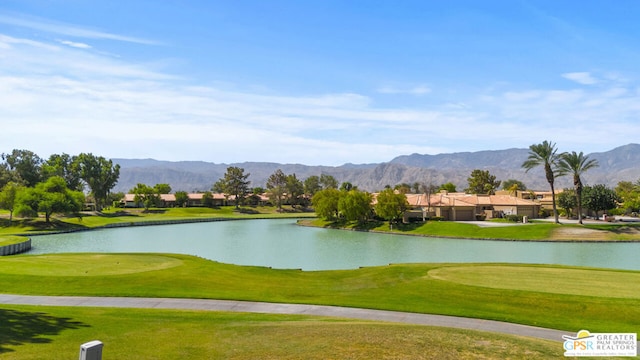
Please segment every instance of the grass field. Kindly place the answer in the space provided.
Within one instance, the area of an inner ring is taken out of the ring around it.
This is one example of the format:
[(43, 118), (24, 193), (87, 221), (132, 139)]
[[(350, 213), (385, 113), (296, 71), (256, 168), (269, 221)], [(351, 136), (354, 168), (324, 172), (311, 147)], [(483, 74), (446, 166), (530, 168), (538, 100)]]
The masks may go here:
[[(228, 265), (184, 255), (162, 254), (58, 254), (37, 256), (21, 255), (0, 258), (0, 289), (5, 293), (56, 295), (124, 296), (207, 298), (335, 305), (461, 316), (512, 322), (565, 330), (570, 334), (584, 328), (594, 332), (636, 332), (640, 327), (640, 272), (553, 266), (506, 264), (407, 264), (349, 270), (308, 272)], [(79, 344), (98, 338), (105, 343), (105, 358), (165, 359), (192, 358), (328, 359), (363, 358), (451, 359), (556, 358), (563, 357), (560, 343), (469, 331), (313, 317), (180, 311), (11, 306), (1, 306), (0, 311), (0, 357), (10, 359), (41, 359), (44, 354), (65, 354), (60, 358), (76, 358)], [(0, 234), (22, 233), (102, 226), (113, 223), (212, 217), (222, 218), (301, 217), (299, 213), (274, 213), (272, 208), (239, 213), (230, 208), (216, 209), (165, 209), (146, 213), (138, 211), (59, 219), (48, 226), (41, 219), (14, 221), (14, 226), (7, 228), (0, 218)], [(416, 235), (533, 240), (573, 239), (558, 237), (559, 229), (586, 228), (568, 225), (542, 224), (508, 227), (479, 227), (475, 225), (444, 222), (430, 222), (426, 224), (409, 224), (394, 228), (394, 232)], [(638, 240), (637, 227), (614, 227), (604, 224), (598, 227), (598, 240)], [(388, 224), (382, 223), (364, 230), (388, 231)], [(0, 235), (1, 241), (16, 241), (14, 236)], [(328, 225), (315, 219), (314, 226)]]
[(23, 236), (4, 235), (0, 235), (0, 246), (12, 245), (13, 244), (24, 242), (27, 238)]
[(282, 212), (277, 212), (275, 207), (266, 206), (258, 207), (245, 207), (238, 210), (231, 206), (215, 208), (207, 208), (203, 207), (183, 208), (150, 209), (148, 212), (141, 209), (125, 209), (115, 208), (98, 213), (83, 213), (81, 217), (69, 216), (54, 217), (51, 223), (46, 223), (42, 217), (31, 219), (15, 219), (10, 224), (7, 214), (0, 216), (0, 235), (7, 234), (27, 234), (35, 232), (50, 232), (93, 228), (115, 224), (123, 224), (145, 222), (156, 222), (195, 219), (244, 219), (267, 218), (289, 218), (316, 217), (314, 212), (305, 212), (289, 207), (284, 207)]
[(575, 224), (556, 224), (548, 222), (531, 222), (527, 224), (520, 224), (506, 223), (502, 226), (481, 226), (471, 223), (447, 221), (428, 221), (424, 223), (420, 222), (405, 224), (395, 224), (391, 230), (387, 222), (370, 222), (364, 225), (353, 222), (349, 223), (343, 222), (333, 222), (321, 219), (301, 220), (301, 224), (320, 227), (352, 229), (366, 231), (392, 232), (397, 234), (416, 235), (439, 237), (479, 239), (497, 239), (533, 241), (640, 241), (640, 223), (631, 224), (627, 223), (608, 223), (579, 225)]
[[(119, 296), (204, 298), (334, 305), (472, 317), (526, 324), (570, 331), (586, 328), (594, 332), (613, 332), (636, 331), (640, 328), (640, 294), (637, 290), (639, 272), (566, 267), (502, 264), (405, 264), (349, 270), (308, 272), (222, 264), (186, 255), (160, 254), (57, 254), (36, 256), (21, 255), (4, 258), (0, 262), (0, 287), (4, 293), (54, 295)], [(577, 287), (570, 286), (577, 278), (580, 282)]]
[(103, 359), (355, 359), (528, 359), (561, 358), (563, 352), (561, 342), (556, 342), (474, 331), (304, 316), (135, 309), (6, 306), (0, 309), (0, 359), (41, 359), (45, 358), (74, 359), (78, 357), (80, 343), (98, 339), (104, 343)]

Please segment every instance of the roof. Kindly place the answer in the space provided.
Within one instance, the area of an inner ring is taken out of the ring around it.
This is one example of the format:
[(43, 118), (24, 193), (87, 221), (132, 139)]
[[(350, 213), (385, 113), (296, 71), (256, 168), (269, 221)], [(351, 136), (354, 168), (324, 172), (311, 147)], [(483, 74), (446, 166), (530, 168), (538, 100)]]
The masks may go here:
[(447, 193), (442, 192), (431, 194), (430, 197), (426, 194), (406, 194), (410, 206), (415, 207), (424, 207), (431, 206), (435, 207), (452, 206), (458, 207), (463, 206), (530, 206), (539, 205), (538, 203), (508, 195), (484, 195), (460, 193)]

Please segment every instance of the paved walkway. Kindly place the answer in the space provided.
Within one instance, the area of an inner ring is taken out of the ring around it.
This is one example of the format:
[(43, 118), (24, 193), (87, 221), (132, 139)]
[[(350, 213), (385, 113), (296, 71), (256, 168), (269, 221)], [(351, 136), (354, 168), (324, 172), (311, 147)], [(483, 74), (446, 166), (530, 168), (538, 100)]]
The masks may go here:
[(562, 335), (574, 335), (569, 332), (496, 321), (449, 316), (422, 314), (380, 310), (376, 310), (331, 306), (254, 302), (244, 301), (214, 300), (169, 298), (100, 297), (42, 296), (35, 296), (0, 294), (0, 304), (26, 305), (67, 306), (98, 307), (142, 308), (240, 312), (257, 313), (310, 315), (369, 320), (466, 329), (492, 332), (537, 338), (562, 342)]

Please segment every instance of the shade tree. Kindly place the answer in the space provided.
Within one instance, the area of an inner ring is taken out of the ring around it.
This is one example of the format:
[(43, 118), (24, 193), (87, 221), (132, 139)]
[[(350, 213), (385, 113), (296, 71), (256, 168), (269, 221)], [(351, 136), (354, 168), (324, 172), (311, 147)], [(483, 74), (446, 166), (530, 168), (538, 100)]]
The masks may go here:
[(393, 189), (385, 189), (377, 194), (374, 208), (376, 215), (388, 221), (390, 225), (399, 219), (401, 219), (404, 213), (409, 207), (409, 205), (405, 194), (395, 192)]
[(468, 183), (468, 188), (465, 189), (465, 192), (471, 194), (480, 194), (493, 195), (500, 185), (501, 181), (496, 179), (496, 175), (491, 175), (489, 171), (485, 170), (475, 169), (471, 173), (467, 179)]
[(244, 200), (249, 192), (249, 186), (251, 182), (248, 179), (250, 174), (245, 172), (243, 168), (231, 166), (227, 168), (226, 172), (223, 177), (216, 182), (211, 190), (221, 193), (234, 196), (236, 208), (239, 208), (240, 205), (244, 203)]
[(340, 199), (341, 195), (340, 191), (334, 188), (330, 188), (318, 191), (312, 198), (312, 205), (315, 211), (318, 216), (327, 220), (334, 220), (338, 219), (339, 215), (339, 210), (338, 206)]
[(331, 188), (338, 189), (338, 181), (331, 175), (325, 174), (321, 174), (319, 180), (322, 189), (326, 189)]
[(569, 219), (572, 215), (573, 211), (577, 206), (577, 201), (574, 189), (567, 188), (561, 192), (556, 195), (557, 200), (557, 204), (560, 208), (564, 210)]
[(55, 213), (76, 213), (81, 210), (84, 203), (84, 193), (68, 189), (65, 181), (62, 177), (54, 176), (43, 182), (39, 183), (34, 187), (26, 188), (18, 193), (16, 200), (16, 213), (24, 217), (37, 217), (39, 212), (45, 213), (45, 221), (49, 224), (51, 215)]
[(135, 187), (130, 190), (129, 193), (134, 194), (134, 200), (135, 202), (144, 206), (145, 210), (149, 210), (149, 208), (154, 206), (158, 206), (160, 198), (160, 195), (155, 188), (142, 183), (138, 183)]
[(187, 205), (189, 197), (188, 198), (188, 193), (184, 191), (176, 191), (174, 195), (175, 196), (176, 206), (183, 207)]
[(583, 203), (585, 207), (595, 212), (598, 217), (600, 211), (605, 212), (616, 208), (620, 200), (616, 193), (613, 189), (609, 188), (603, 184), (598, 184), (591, 186), (585, 186), (583, 190)]
[(4, 185), (0, 191), (0, 209), (4, 209), (9, 211), (9, 220), (11, 224), (13, 217), (13, 213), (16, 206), (16, 200), (19, 192), (24, 190), (23, 186), (15, 182), (9, 182)]
[(354, 221), (363, 222), (369, 219), (372, 214), (372, 196), (370, 193), (361, 191), (356, 189), (345, 192), (346, 191), (341, 192), (338, 204), (338, 210), (344, 217), (348, 221)]
[(287, 177), (281, 169), (277, 169), (274, 173), (270, 175), (267, 181), (266, 185), (269, 197), (274, 203), (277, 207), (279, 211), (282, 211), (282, 207), (284, 200), (287, 187)]
[(526, 185), (521, 181), (520, 180), (512, 179), (509, 179), (502, 181), (501, 186), (502, 184), (502, 189), (505, 190), (512, 192), (519, 191), (526, 191), (527, 189)]
[(81, 178), (87, 185), (95, 201), (97, 210), (100, 211), (107, 201), (109, 193), (117, 183), (120, 172), (120, 165), (113, 164), (112, 160), (108, 160), (101, 156), (96, 156), (90, 153), (81, 153), (77, 158)]
[(42, 163), (42, 174), (44, 179), (54, 176), (59, 176), (63, 178), (67, 184), (68, 188), (73, 190), (82, 191), (83, 189), (83, 185), (80, 171), (80, 167), (77, 156), (72, 156), (63, 152), (63, 154), (53, 154), (46, 160)]
[(615, 191), (621, 202), (621, 206), (627, 214), (636, 212), (640, 211), (640, 180), (634, 182), (628, 181), (620, 181), (615, 188)]
[(288, 199), (288, 203), (295, 207), (297, 205), (301, 205), (305, 206), (309, 203), (305, 202), (304, 193), (304, 186), (302, 182), (297, 177), (295, 173), (293, 174), (286, 175), (286, 184), (285, 188), (286, 194), (286, 198)]
[(15, 172), (16, 180), (28, 187), (33, 187), (42, 180), (42, 171), (41, 167), (43, 160), (35, 153), (29, 150), (14, 149), (11, 153), (1, 154), (1, 158), (6, 162), (9, 170)]
[(456, 185), (451, 182), (447, 182), (440, 185), (437, 190), (440, 191), (444, 190), (445, 191), (449, 193), (453, 193), (457, 192)]

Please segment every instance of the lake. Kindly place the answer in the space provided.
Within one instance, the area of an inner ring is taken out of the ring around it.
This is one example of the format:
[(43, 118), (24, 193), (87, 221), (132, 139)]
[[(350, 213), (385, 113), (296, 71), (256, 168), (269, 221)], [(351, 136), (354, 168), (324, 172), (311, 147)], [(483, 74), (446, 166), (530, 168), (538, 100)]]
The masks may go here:
[(32, 249), (28, 254), (62, 253), (69, 252), (98, 252), (109, 253), (132, 252), (177, 253), (194, 255), (219, 262), (241, 265), (252, 265), (286, 269), (320, 270), (351, 269), (366, 266), (376, 266), (394, 263), (449, 262), (493, 262), (571, 265), (636, 270), (640, 270), (640, 243), (577, 243), (501, 241), (433, 238), (327, 229), (300, 226), (292, 219), (272, 220), (244, 220), (116, 228), (32, 237)]

